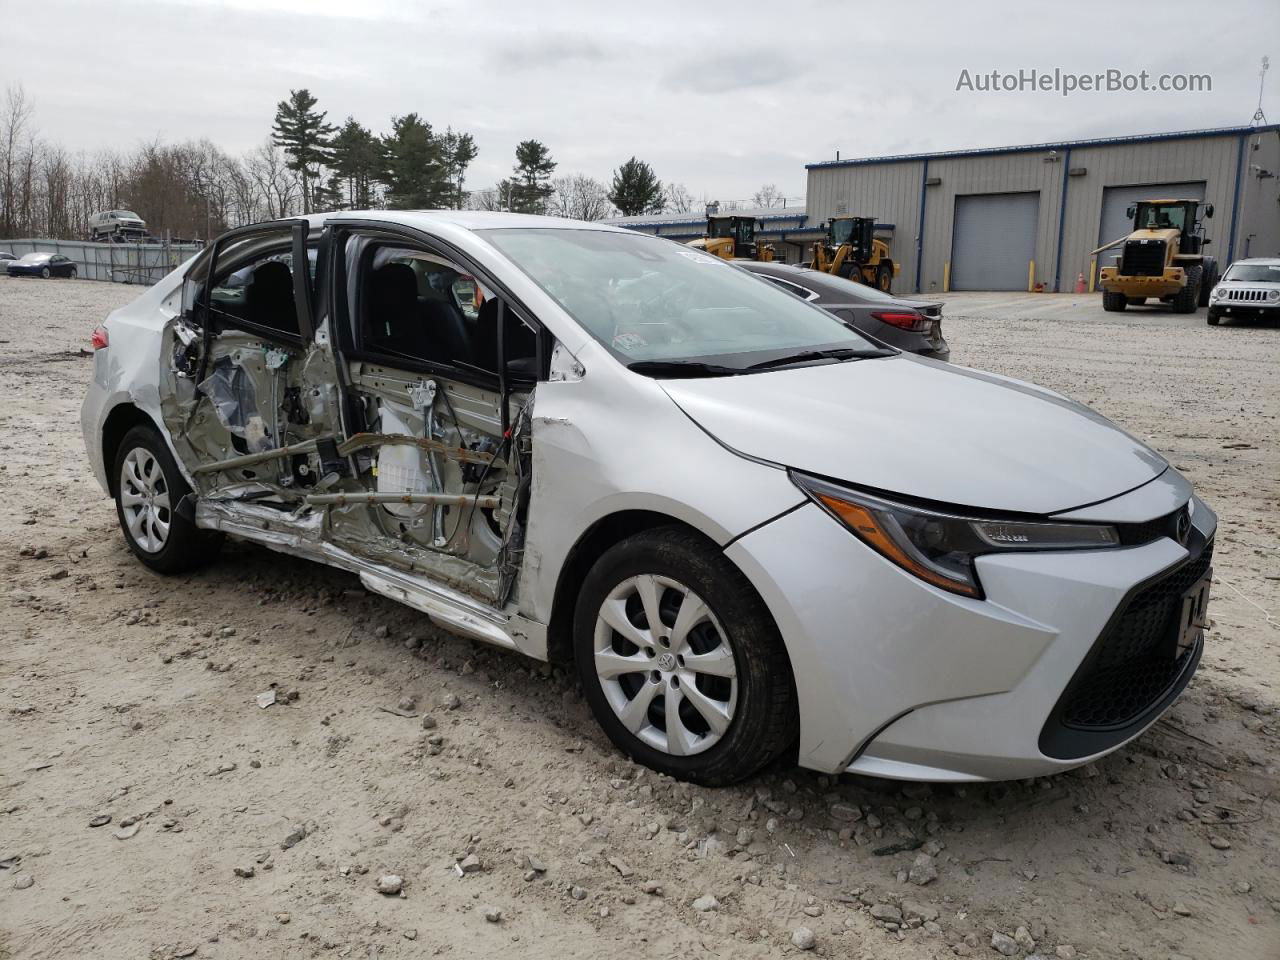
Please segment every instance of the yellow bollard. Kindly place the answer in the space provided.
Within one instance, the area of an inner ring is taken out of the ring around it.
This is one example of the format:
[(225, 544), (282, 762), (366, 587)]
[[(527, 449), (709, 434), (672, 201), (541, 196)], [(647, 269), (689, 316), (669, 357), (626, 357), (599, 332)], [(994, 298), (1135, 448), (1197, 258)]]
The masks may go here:
[(944, 261), (943, 286), (943, 292), (949, 292), (950, 286), (950, 261)]
[(1091, 259), (1090, 271), (1088, 289), (1089, 293), (1096, 293), (1097, 263), (1096, 257)]
[(1035, 261), (1030, 259), (1029, 264), (1028, 281), (1027, 292), (1034, 292), (1035, 280)]

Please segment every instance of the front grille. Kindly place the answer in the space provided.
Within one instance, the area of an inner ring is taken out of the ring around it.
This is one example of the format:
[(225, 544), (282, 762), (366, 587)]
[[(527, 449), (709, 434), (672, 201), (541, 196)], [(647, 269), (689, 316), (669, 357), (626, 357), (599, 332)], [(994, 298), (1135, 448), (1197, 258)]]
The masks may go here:
[(1122, 276), (1159, 276), (1163, 274), (1165, 264), (1166, 244), (1161, 240), (1129, 240), (1124, 244), (1120, 270)]
[(1128, 546), (1141, 545), (1162, 537), (1178, 540), (1178, 517), (1187, 512), (1187, 507), (1183, 507), (1170, 513), (1146, 522), (1122, 524), (1115, 524), (1121, 544)]
[(1225, 287), (1222, 299), (1229, 300), (1235, 302), (1266, 302), (1268, 298), (1268, 291), (1263, 289), (1240, 289), (1229, 287)]
[(1089, 729), (1122, 727), (1140, 717), (1173, 686), (1199, 651), (1193, 646), (1178, 656), (1176, 649), (1183, 595), (1209, 570), (1214, 546), (1210, 543), (1193, 559), (1132, 597), (1098, 642), (1088, 663), (1072, 682), (1061, 713), (1061, 723), (1067, 727)]

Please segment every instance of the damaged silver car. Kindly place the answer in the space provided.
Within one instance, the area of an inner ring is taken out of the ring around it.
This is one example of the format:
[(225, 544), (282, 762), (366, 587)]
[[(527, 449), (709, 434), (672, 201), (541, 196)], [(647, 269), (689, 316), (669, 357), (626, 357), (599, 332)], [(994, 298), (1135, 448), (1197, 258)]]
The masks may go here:
[(723, 261), (672, 242), (595, 224), (504, 214), (378, 210), (256, 224), (226, 234), (94, 331), (95, 369), (81, 415), (89, 457), (136, 557), (158, 572), (186, 571), (213, 558), (225, 536), (329, 564), (460, 633), (538, 658), (572, 661), (603, 730), (628, 755), (671, 775), (713, 785), (739, 780), (782, 756), (816, 770), (929, 780), (998, 779), (1046, 774), (1088, 762), (1142, 733), (1185, 687), (1200, 660), (1216, 517), (1160, 456), (1095, 413), (1046, 389), (909, 355), (869, 341), (831, 315)]

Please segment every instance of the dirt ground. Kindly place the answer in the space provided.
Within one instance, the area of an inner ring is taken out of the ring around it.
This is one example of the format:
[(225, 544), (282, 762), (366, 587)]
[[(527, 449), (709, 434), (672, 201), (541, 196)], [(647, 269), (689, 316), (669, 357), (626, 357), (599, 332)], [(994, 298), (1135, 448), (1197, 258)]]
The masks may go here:
[[(948, 297), (946, 326), (955, 361), (1041, 382), (1096, 406), (1171, 458), (1220, 514), (1211, 632), (1201, 671), (1171, 713), (1134, 744), (1082, 772), (1029, 782), (932, 787), (778, 770), (730, 790), (695, 789), (654, 775), (618, 756), (598, 730), (570, 677), (508, 653), (448, 636), (411, 610), (363, 592), (355, 578), (255, 548), (230, 546), (218, 564), (193, 576), (161, 579), (131, 559), (84, 458), (77, 412), (91, 362), (81, 353), (96, 322), (139, 291), (105, 282), (0, 280), (0, 568), (0, 958), (167, 957), (770, 957), (798, 953), (808, 927), (820, 956), (898, 960), (1001, 955), (1098, 958), (1280, 959), (1280, 827), (1280, 328), (1205, 327), (1202, 315), (1102, 314), (1097, 297), (966, 295)], [(400, 896), (377, 892), (386, 874), (403, 878)], [(254, 696), (273, 688), (280, 700), (261, 710)]]

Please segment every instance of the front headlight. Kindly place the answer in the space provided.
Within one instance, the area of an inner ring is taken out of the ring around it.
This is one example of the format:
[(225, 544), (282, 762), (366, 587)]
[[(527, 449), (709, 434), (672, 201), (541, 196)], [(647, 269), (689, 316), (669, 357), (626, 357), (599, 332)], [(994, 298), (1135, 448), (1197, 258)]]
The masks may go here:
[(1097, 549), (1118, 546), (1121, 540), (1115, 528), (1107, 525), (988, 519), (946, 513), (891, 501), (792, 471), (789, 476), (811, 499), (873, 549), (892, 562), (926, 582), (950, 592), (981, 599), (983, 594), (974, 567), (974, 559), (982, 554), (1031, 550)]
[(1218, 285), (1213, 288), (1210, 294), (1210, 299), (1219, 299), (1225, 292), (1224, 287)]
[(1271, 289), (1268, 293), (1268, 300), (1273, 302), (1280, 301), (1280, 289)]

